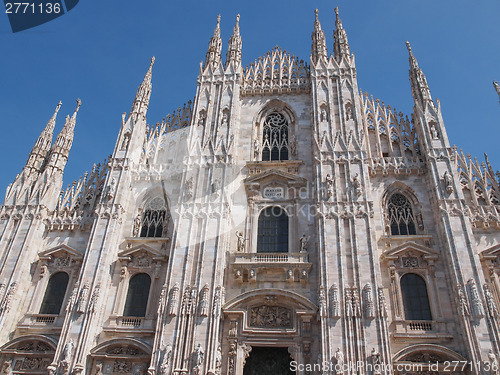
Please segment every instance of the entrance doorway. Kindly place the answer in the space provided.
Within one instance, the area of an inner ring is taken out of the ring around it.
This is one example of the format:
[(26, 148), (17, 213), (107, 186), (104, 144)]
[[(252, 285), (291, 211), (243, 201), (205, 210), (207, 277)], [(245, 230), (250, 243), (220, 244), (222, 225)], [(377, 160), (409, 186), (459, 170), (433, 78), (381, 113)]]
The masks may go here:
[(290, 371), (290, 363), (292, 359), (289, 354), (287, 348), (279, 347), (256, 347), (252, 346), (252, 349), (244, 367), (243, 375), (295, 375), (295, 372)]

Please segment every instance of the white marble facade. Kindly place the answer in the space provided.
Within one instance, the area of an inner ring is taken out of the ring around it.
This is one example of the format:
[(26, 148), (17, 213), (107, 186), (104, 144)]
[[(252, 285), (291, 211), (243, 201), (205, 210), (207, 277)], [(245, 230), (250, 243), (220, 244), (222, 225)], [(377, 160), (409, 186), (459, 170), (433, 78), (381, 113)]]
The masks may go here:
[[(297, 366), (296, 374), (338, 374), (445, 373), (449, 361), (464, 361), (454, 372), (487, 373), (498, 364), (500, 346), (499, 309), (500, 295), (500, 183), (488, 161), (481, 164), (450, 146), (438, 100), (433, 100), (426, 79), (409, 45), (411, 86), (414, 103), (413, 122), (359, 90), (354, 59), (337, 12), (333, 52), (330, 56), (316, 11), (310, 62), (303, 62), (277, 47), (245, 69), (241, 66), (241, 38), (237, 19), (223, 63), (219, 19), (198, 78), (196, 98), (154, 128), (146, 125), (154, 58), (139, 89), (129, 114), (124, 115), (112, 157), (95, 167), (67, 190), (62, 190), (62, 176), (71, 146), (79, 104), (52, 145), (52, 137), (59, 105), (31, 152), (26, 166), (9, 187), (0, 212), (0, 373), (4, 374), (243, 374), (255, 348), (283, 348)], [(319, 371), (310, 367), (321, 362), (335, 364)]]

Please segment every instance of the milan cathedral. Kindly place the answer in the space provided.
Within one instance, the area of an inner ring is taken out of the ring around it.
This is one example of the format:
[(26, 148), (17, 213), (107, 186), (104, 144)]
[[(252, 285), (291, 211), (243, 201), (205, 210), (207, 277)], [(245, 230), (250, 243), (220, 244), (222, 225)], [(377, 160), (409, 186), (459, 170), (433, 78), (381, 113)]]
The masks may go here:
[(276, 46), (245, 68), (241, 64), (242, 46), (238, 15), (223, 62), (220, 16), (199, 71), (195, 97), (154, 126), (149, 126), (146, 117), (151, 95), (154, 57), (140, 85), (130, 110), (117, 125), (116, 144), (111, 156), (65, 189), (62, 176), (72, 147), (80, 100), (53, 142), (60, 102), (36, 142), (21, 173), (9, 184), (0, 213), (0, 374), (117, 375), (214, 375), (323, 374), (336, 375), (447, 374), (499, 374), (500, 346), (500, 178), (487, 159), (483, 163), (450, 145), (439, 100), (432, 98), (430, 87), (408, 41), (409, 77), (414, 107), (408, 117), (359, 89), (355, 61), (337, 8), (332, 53), (328, 53), (326, 38), (316, 10), (313, 27), (311, 53), (307, 62)]

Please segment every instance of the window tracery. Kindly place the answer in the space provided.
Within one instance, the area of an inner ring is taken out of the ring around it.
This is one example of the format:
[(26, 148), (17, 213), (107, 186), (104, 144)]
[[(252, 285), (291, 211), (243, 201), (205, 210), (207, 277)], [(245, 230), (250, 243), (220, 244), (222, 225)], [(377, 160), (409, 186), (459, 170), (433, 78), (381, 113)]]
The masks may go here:
[(163, 198), (158, 197), (153, 199), (147, 204), (141, 217), (140, 212), (134, 223), (133, 232), (134, 236), (156, 238), (166, 236), (167, 228), (169, 222), (170, 216), (167, 209), (167, 206)]
[(388, 218), (390, 229), (390, 235), (416, 235), (416, 219), (413, 210), (412, 205), (406, 196), (400, 193), (395, 193), (390, 196), (387, 204)]
[(284, 115), (278, 112), (271, 112), (266, 118), (264, 122), (262, 136), (262, 161), (285, 160), (289, 160), (289, 125)]

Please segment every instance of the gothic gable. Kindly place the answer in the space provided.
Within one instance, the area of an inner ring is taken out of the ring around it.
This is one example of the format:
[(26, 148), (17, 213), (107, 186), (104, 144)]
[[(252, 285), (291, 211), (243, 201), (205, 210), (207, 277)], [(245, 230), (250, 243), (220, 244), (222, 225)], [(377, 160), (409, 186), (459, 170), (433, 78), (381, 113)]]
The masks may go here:
[(79, 251), (67, 245), (63, 244), (44, 251), (39, 254), (39, 259), (48, 265), (60, 268), (68, 267), (77, 264), (81, 262), (83, 258), (83, 254)]
[(153, 262), (160, 262), (165, 261), (165, 256), (162, 252), (155, 249), (147, 245), (142, 244), (133, 248), (125, 250), (119, 253), (118, 257), (120, 261), (138, 267), (150, 267)]
[(433, 263), (439, 258), (439, 254), (437, 251), (423, 245), (412, 242), (407, 242), (403, 244), (387, 251), (382, 254), (382, 259), (398, 264), (401, 267), (420, 268), (424, 267), (424, 263)]

